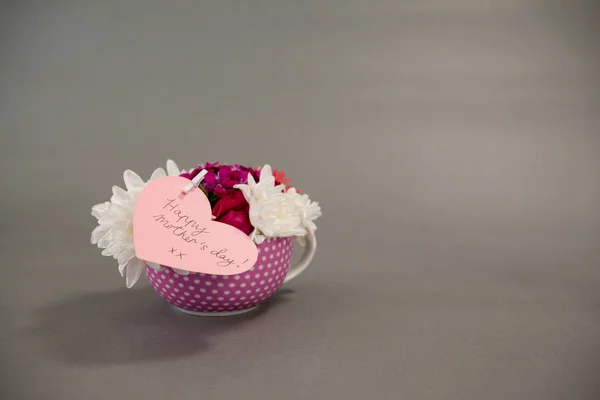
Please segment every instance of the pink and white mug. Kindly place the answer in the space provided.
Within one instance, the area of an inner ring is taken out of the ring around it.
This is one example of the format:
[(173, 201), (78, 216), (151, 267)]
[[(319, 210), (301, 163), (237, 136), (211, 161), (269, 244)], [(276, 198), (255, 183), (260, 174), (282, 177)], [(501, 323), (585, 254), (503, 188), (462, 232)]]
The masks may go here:
[(191, 273), (187, 275), (181, 275), (177, 273), (171, 267), (163, 266), (163, 271), (157, 271), (146, 265), (145, 270), (149, 281), (154, 290), (169, 303), (185, 313), (202, 316), (225, 316), (239, 314), (253, 310), (261, 303), (268, 299), (280, 288), (283, 283), (287, 283), (304, 271), (313, 259), (317, 245), (316, 238), (313, 232), (309, 232), (306, 237), (306, 247), (300, 259), (295, 266), (291, 266), (291, 262), (293, 247), (293, 237), (268, 238), (262, 243), (257, 245), (259, 252), (257, 261), (251, 269), (243, 273), (235, 275), (212, 275), (200, 273)]

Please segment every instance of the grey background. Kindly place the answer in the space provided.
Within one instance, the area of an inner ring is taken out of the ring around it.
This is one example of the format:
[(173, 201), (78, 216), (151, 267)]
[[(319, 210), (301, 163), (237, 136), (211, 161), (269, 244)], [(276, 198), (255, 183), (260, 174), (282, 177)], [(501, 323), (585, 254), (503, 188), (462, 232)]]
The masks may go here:
[[(4, 2), (0, 13), (1, 251), (0, 306), (1, 398), (6, 399), (470, 399), (598, 399), (600, 395), (600, 149), (598, 15), (594, 2), (494, 1), (192, 1)], [(319, 249), (313, 265), (255, 315), (221, 320), (192, 318), (174, 312), (143, 282), (128, 292), (114, 262), (88, 243), (95, 222), (89, 214), (91, 205), (109, 198), (112, 184), (121, 184), (121, 172), (129, 167), (146, 177), (170, 157), (186, 168), (208, 159), (257, 165), (267, 162), (293, 176), (295, 183), (323, 206), (324, 216), (319, 222)]]

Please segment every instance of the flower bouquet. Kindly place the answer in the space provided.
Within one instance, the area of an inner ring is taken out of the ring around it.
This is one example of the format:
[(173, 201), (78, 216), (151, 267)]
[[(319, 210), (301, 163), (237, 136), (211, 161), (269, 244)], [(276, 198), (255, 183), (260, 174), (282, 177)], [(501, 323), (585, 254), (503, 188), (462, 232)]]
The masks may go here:
[[(164, 299), (184, 312), (200, 315), (229, 315), (249, 311), (268, 298), (284, 283), (301, 273), (311, 261), (316, 250), (315, 221), (322, 214), (319, 204), (289, 184), (290, 180), (283, 172), (272, 170), (269, 165), (255, 168), (234, 164), (206, 163), (189, 170), (181, 170), (169, 159), (165, 168), (156, 169), (147, 182), (130, 169), (124, 172), (125, 189), (114, 185), (111, 200), (93, 206), (92, 213), (99, 223), (91, 234), (91, 242), (101, 248), (103, 256), (111, 256), (118, 261), (118, 270), (125, 278), (127, 287), (131, 288), (145, 271), (152, 288)], [(297, 265), (291, 267), (291, 258), (294, 236), (306, 248)]]

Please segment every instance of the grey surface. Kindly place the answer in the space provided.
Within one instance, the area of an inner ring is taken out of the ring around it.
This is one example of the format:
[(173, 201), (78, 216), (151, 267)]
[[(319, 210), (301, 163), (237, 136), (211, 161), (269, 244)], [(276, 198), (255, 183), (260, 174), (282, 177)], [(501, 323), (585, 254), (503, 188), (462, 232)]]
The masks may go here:
[[(337, 1), (167, 2), (5, 2), (0, 17), (1, 228), (1, 399), (358, 399), (597, 400), (600, 395), (600, 163), (597, 11), (594, 2), (488, 1), (363, 2)], [(319, 250), (313, 266), (258, 313), (249, 317), (219, 320), (191, 318), (174, 312), (144, 282), (128, 292), (114, 262), (89, 243), (91, 205), (107, 199), (127, 167), (147, 176), (170, 156), (187, 168), (206, 159), (255, 164), (268, 162), (292, 176), (297, 185), (322, 204), (325, 215), (318, 225)]]

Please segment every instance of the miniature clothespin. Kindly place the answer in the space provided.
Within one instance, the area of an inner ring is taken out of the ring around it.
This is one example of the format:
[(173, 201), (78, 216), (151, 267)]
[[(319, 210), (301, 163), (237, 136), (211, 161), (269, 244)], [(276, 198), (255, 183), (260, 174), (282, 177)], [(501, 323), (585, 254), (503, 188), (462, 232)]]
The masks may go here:
[(207, 170), (203, 170), (199, 172), (199, 174), (194, 177), (182, 190), (182, 192), (186, 194), (190, 192), (194, 187), (198, 187), (200, 183), (201, 182), (208, 171)]

